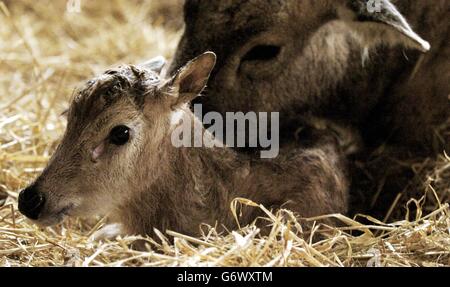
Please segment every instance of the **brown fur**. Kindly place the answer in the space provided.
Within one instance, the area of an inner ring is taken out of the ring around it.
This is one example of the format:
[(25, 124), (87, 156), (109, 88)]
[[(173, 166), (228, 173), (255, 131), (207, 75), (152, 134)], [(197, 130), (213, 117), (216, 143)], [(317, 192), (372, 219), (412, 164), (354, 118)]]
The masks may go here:
[[(406, 37), (390, 26), (379, 22), (390, 19), (383, 14), (368, 14), (363, 0), (248, 0), (185, 0), (185, 29), (169, 73), (174, 70), (188, 58), (205, 50), (212, 50), (218, 54), (219, 60), (206, 91), (208, 96), (196, 100), (204, 105), (204, 111), (280, 111), (281, 145), (294, 142), (292, 135), (299, 125), (316, 118), (326, 119), (360, 134), (363, 148), (352, 159), (352, 188), (351, 213), (365, 212), (383, 218), (396, 195), (404, 190), (414, 173), (410, 166), (403, 166), (401, 162), (421, 159), (450, 150), (450, 138), (439, 130), (449, 121), (450, 103), (450, 65), (449, 26), (450, 5), (448, 0), (425, 1), (419, 0), (404, 0), (392, 1), (410, 24), (411, 28), (431, 44), (431, 50), (423, 54), (424, 47), (417, 44), (417, 34), (415, 39)], [(272, 45), (281, 47), (280, 54), (271, 60), (243, 61), (249, 52), (258, 45)], [(381, 190), (377, 203), (372, 204), (372, 198)], [(374, 160), (381, 149), (384, 160)], [(360, 10), (348, 8), (360, 5)]]
[[(437, 137), (434, 129), (448, 119), (450, 108), (450, 64), (449, 60), (450, 48), (448, 44), (450, 6), (447, 0), (427, 1), (417, 0), (393, 1), (409, 22), (414, 30), (430, 42), (432, 49), (424, 55), (417, 51), (420, 47), (412, 40), (385, 24), (367, 19), (373, 15), (364, 11), (365, 0), (279, 0), (268, 1), (256, 0), (245, 1), (239, 0), (216, 1), (204, 0), (187, 0), (185, 6), (185, 30), (172, 65), (172, 71), (194, 55), (210, 49), (218, 54), (219, 62), (213, 73), (207, 93), (215, 96), (201, 98), (205, 112), (212, 110), (224, 113), (228, 111), (280, 111), (282, 130), (287, 131), (292, 126), (299, 125), (298, 116), (308, 114), (331, 119), (359, 129), (367, 145), (372, 147), (387, 141), (396, 145), (405, 146), (412, 152), (440, 152), (449, 145), (450, 140)], [(281, 53), (274, 59), (269, 61), (242, 61), (254, 46), (270, 44), (282, 47)], [(390, 18), (381, 14), (375, 14), (382, 21)], [(356, 6), (361, 9), (350, 12), (348, 8)]]
[[(202, 91), (215, 60), (210, 52), (191, 62), (169, 81), (161, 81), (158, 74), (142, 67), (128, 66), (109, 71), (88, 83), (72, 102), (68, 115), (68, 128), (61, 143), (46, 169), (33, 185), (46, 197), (46, 205), (36, 222), (43, 225), (50, 225), (60, 222), (66, 216), (84, 216), (109, 213), (112, 219), (123, 224), (125, 233), (152, 235), (154, 228), (164, 231), (168, 229), (195, 235), (199, 233), (199, 224), (204, 223), (213, 225), (217, 222), (229, 228), (236, 227), (230, 211), (230, 202), (237, 197), (244, 197), (273, 208), (285, 206), (305, 217), (331, 213), (345, 213), (347, 209), (347, 199), (348, 183), (345, 176), (345, 165), (336, 142), (332, 138), (319, 142), (314, 148), (302, 149), (294, 147), (285, 150), (278, 158), (271, 160), (255, 160), (227, 148), (175, 148), (171, 142), (171, 133), (177, 126), (171, 122), (171, 114), (182, 111), (187, 119), (202, 126), (186, 105)], [(115, 125), (126, 125), (131, 128), (131, 139), (125, 146), (115, 146), (108, 142), (108, 134)], [(243, 209), (241, 224), (248, 224), (258, 215), (256, 209)], [(103, 151), (97, 158), (91, 156), (98, 145), (104, 145)], [(204, 134), (214, 140), (208, 132), (203, 130)], [(63, 213), (57, 212), (68, 205)]]

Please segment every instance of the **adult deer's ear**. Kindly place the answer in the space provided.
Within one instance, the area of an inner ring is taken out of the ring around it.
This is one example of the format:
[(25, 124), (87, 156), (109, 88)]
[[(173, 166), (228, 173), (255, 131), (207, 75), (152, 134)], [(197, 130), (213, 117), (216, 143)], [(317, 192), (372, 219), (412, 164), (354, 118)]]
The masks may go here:
[(149, 70), (154, 72), (158, 74), (160, 74), (162, 70), (165, 66), (167, 62), (165, 58), (161, 56), (159, 56), (139, 65), (141, 68)]
[(352, 27), (363, 39), (367, 44), (372, 45), (383, 43), (391, 45), (395, 45), (400, 44), (417, 49), (423, 52), (430, 51), (430, 44), (414, 32), (406, 20), (393, 4), (388, 0), (341, 0), (341, 5), (338, 10), (338, 16)]
[(208, 80), (216, 62), (216, 55), (212, 52), (207, 52), (188, 62), (184, 67), (179, 69), (176, 73), (162, 88), (163, 92), (168, 94), (175, 98), (175, 106), (183, 105), (190, 102), (194, 99), (199, 96), (206, 86)]

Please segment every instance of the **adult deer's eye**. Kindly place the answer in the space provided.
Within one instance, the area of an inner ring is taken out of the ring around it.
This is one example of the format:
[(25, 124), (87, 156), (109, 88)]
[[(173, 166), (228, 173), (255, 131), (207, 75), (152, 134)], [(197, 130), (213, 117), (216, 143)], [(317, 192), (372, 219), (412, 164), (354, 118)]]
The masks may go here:
[(130, 130), (127, 126), (121, 125), (117, 126), (112, 129), (109, 135), (109, 141), (113, 144), (119, 146), (124, 145), (129, 141), (130, 137)]
[(279, 55), (281, 51), (281, 47), (273, 45), (259, 45), (254, 47), (242, 58), (242, 62), (247, 61), (266, 61), (271, 60), (275, 58)]

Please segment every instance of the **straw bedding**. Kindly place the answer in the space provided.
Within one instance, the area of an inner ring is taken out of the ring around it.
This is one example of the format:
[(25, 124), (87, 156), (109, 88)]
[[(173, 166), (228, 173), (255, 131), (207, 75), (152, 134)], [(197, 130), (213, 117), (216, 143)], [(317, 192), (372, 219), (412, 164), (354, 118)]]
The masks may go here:
[[(29, 183), (43, 168), (57, 144), (65, 126), (65, 121), (60, 115), (67, 108), (68, 100), (77, 84), (109, 67), (124, 63), (137, 63), (157, 55), (172, 56), (180, 33), (181, 22), (179, 1), (120, 1), (81, 1), (81, 12), (67, 12), (66, 1), (40, 1), (24, 0), (0, 2), (0, 266), (265, 266), (450, 266), (450, 221), (448, 200), (450, 196), (450, 158), (444, 154), (437, 157), (408, 164), (420, 183), (409, 185), (393, 202), (390, 214), (399, 209), (407, 210), (405, 220), (386, 223), (367, 216), (345, 217), (341, 215), (330, 215), (342, 221), (343, 227), (337, 229), (318, 224), (314, 228), (314, 234), (321, 234), (321, 241), (313, 242), (310, 235), (303, 234), (297, 219), (289, 210), (282, 210), (275, 213), (244, 199), (237, 199), (229, 210), (234, 213), (236, 205), (262, 209), (267, 216), (257, 219), (272, 227), (270, 234), (263, 236), (254, 224), (239, 230), (218, 234), (212, 226), (202, 226), (204, 235), (198, 239), (168, 231), (159, 233), (160, 241), (133, 236), (120, 237), (113, 241), (92, 241), (89, 236), (105, 224), (105, 218), (83, 219), (71, 219), (56, 227), (40, 229), (26, 220), (17, 210), (17, 192)], [(137, 251), (130, 248), (131, 243), (137, 239), (147, 240), (148, 251)], [(448, 134), (449, 125), (442, 129)], [(165, 238), (174, 236), (173, 242)]]

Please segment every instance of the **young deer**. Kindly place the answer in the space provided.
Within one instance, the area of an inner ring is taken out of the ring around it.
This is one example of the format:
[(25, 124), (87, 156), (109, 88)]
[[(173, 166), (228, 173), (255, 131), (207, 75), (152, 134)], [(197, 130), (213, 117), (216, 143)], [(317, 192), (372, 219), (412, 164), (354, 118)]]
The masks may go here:
[[(282, 206), (291, 209), (304, 217), (333, 213), (346, 213), (348, 185), (345, 175), (345, 165), (335, 140), (319, 142), (314, 148), (286, 148), (278, 158), (269, 160), (252, 159), (229, 148), (177, 148), (172, 145), (171, 134), (183, 121), (188, 120), (201, 127), (204, 138), (215, 142), (214, 137), (204, 128), (188, 107), (189, 103), (201, 93), (215, 64), (215, 54), (208, 52), (191, 61), (168, 80), (160, 79), (160, 72), (164, 62), (159, 59), (140, 66), (124, 66), (106, 72), (99, 77), (88, 82), (86, 86), (73, 100), (68, 113), (68, 126), (62, 141), (44, 171), (34, 183), (20, 193), (19, 208), (22, 213), (39, 224), (45, 226), (59, 223), (67, 216), (88, 216), (109, 213), (112, 220), (122, 224), (124, 233), (152, 235), (154, 228), (164, 231), (168, 229), (193, 235), (199, 234), (199, 224), (204, 223), (213, 225), (217, 222), (229, 228), (235, 227), (235, 222), (230, 211), (230, 204), (235, 197), (244, 197), (273, 208)], [(257, 212), (251, 209), (245, 209), (240, 220), (243, 225), (255, 219)]]

